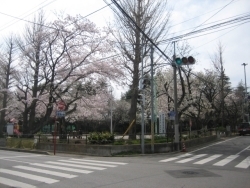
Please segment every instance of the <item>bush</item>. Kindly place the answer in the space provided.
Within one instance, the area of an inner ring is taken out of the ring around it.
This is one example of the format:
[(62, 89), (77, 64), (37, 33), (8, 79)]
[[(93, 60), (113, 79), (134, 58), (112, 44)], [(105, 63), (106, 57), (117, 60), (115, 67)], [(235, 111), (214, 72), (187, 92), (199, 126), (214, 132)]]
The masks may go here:
[(217, 126), (216, 131), (221, 132), (225, 132), (226, 130), (226, 128), (221, 126), (222, 127), (218, 127)]
[(108, 132), (92, 132), (91, 134), (90, 132), (88, 139), (89, 143), (94, 144), (106, 144), (113, 143), (114, 141), (114, 134), (112, 134)]
[(20, 138), (8, 137), (7, 140), (7, 147), (14, 148), (32, 149), (34, 148), (34, 140), (32, 139)]

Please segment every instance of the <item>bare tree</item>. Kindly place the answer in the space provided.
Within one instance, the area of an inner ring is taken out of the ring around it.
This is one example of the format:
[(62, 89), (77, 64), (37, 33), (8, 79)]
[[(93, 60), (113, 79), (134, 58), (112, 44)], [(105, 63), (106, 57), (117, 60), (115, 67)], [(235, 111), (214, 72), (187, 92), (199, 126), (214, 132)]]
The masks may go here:
[(15, 46), (14, 37), (11, 35), (6, 41), (4, 47), (4, 48), (0, 55), (0, 78), (1, 76), (0, 82), (1, 92), (2, 98), (0, 124), (0, 137), (3, 133), (3, 127), (6, 123), (6, 112), (9, 111), (8, 108), (10, 109), (9, 102), (11, 94), (11, 90), (10, 92), (11, 87), (13, 87), (15, 82), (15, 78), (17, 75), (16, 69), (14, 68), (15, 54)]
[[(122, 53), (124, 58), (123, 59), (124, 66), (127, 70), (129, 80), (129, 84), (131, 92), (131, 103), (129, 112), (130, 122), (136, 119), (137, 103), (138, 91), (139, 79), (143, 77), (143, 75), (140, 75), (139, 66), (141, 62), (142, 57), (146, 57), (148, 55), (150, 43), (143, 36), (140, 32), (131, 22), (126, 16), (120, 12), (116, 11), (115, 20), (115, 25), (116, 31), (114, 35), (118, 41), (117, 46)], [(132, 18), (145, 34), (157, 44), (167, 35), (167, 26), (170, 14), (170, 12), (167, 6), (167, 0), (122, 0), (118, 2), (125, 12)], [(129, 132), (130, 138), (135, 138), (135, 126), (134, 129)], [(143, 54), (141, 53), (143, 48)]]
[(221, 126), (224, 127), (225, 113), (225, 99), (231, 90), (229, 87), (230, 81), (229, 83), (229, 79), (225, 74), (225, 70), (224, 66), (225, 62), (223, 58), (223, 54), (224, 48), (221, 42), (218, 43), (217, 51), (211, 59), (212, 62), (214, 66), (215, 70), (218, 74), (218, 75), (220, 82), (219, 81), (220, 90), (219, 88), (220, 94), (220, 112), (221, 122)]

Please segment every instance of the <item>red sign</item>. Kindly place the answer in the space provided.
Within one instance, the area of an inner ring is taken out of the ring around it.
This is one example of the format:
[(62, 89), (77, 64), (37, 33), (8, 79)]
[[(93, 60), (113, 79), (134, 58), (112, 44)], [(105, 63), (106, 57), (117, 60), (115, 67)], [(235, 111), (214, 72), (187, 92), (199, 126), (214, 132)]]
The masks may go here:
[(66, 109), (66, 105), (64, 101), (61, 101), (57, 102), (57, 110), (62, 111), (64, 111)]

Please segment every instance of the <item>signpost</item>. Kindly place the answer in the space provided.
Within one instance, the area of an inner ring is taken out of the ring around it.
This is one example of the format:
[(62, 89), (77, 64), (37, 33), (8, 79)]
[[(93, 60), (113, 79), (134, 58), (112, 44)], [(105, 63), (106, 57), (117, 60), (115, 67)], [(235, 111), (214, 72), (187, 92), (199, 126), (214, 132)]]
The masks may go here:
[(159, 133), (162, 134), (166, 134), (166, 129), (165, 118), (165, 114), (163, 113), (162, 112), (159, 116)]
[[(56, 103), (57, 107), (56, 116), (56, 120), (57, 118), (61, 118), (65, 117), (66, 102), (65, 104), (65, 102), (61, 100), (62, 101), (59, 101)], [(55, 120), (55, 127), (53, 136), (54, 140), (53, 138), (54, 142), (54, 154), (55, 156), (56, 148), (56, 140), (57, 134), (56, 136), (57, 129), (57, 125), (59, 122)], [(60, 132), (59, 133), (60, 135)]]
[(170, 111), (169, 115), (170, 113), (170, 120), (175, 120), (175, 112), (174, 111)]

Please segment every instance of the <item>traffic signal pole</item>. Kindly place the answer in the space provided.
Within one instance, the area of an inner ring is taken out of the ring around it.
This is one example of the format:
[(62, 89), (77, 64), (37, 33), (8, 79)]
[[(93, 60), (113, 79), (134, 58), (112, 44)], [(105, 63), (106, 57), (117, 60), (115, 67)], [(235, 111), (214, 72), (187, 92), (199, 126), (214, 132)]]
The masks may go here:
[(143, 155), (145, 153), (144, 149), (145, 151), (144, 147), (145, 149), (144, 142), (144, 115), (145, 99), (145, 94), (143, 86), (144, 75), (143, 66), (143, 46), (141, 52), (142, 53), (141, 56), (141, 84), (140, 88), (142, 91), (142, 96), (141, 111), (141, 151)]
[(153, 67), (153, 57), (154, 49), (152, 44), (151, 47), (151, 152), (154, 153), (154, 121), (155, 123), (154, 119), (155, 115), (154, 114), (154, 87), (153, 82), (154, 84), (153, 79), (154, 74)]
[(174, 84), (174, 108), (175, 118), (174, 122), (175, 126), (174, 124), (175, 132), (174, 143), (174, 147), (176, 151), (179, 151), (179, 122), (178, 117), (177, 100), (177, 74), (176, 76), (177, 72), (177, 66), (175, 62), (176, 55), (175, 50), (175, 41), (173, 42), (174, 44), (174, 52), (172, 65), (173, 67)]

